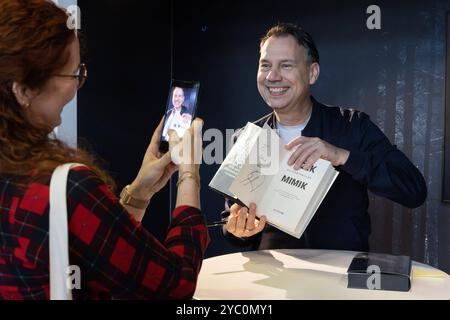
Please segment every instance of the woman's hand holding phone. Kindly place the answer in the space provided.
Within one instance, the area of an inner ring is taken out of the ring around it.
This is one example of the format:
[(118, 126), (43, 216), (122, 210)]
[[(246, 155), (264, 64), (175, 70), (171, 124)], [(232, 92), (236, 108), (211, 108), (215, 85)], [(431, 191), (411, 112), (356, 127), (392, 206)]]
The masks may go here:
[[(154, 132), (150, 143), (146, 152), (140, 169), (135, 179), (129, 188), (129, 191), (132, 196), (138, 199), (144, 200), (148, 200), (163, 187), (164, 187), (174, 172), (178, 171), (178, 167), (172, 162), (170, 152), (163, 154), (159, 151), (160, 137), (164, 121), (164, 117), (157, 128)], [(177, 143), (175, 140), (173, 143)]]
[[(186, 205), (200, 209), (200, 181), (199, 168), (202, 157), (202, 132), (203, 122), (200, 118), (196, 118), (192, 123), (191, 127), (186, 131), (180, 143), (176, 144), (171, 144), (171, 152), (173, 161), (179, 164), (179, 176), (177, 184), (178, 185), (176, 207)], [(171, 133), (171, 141), (173, 135), (177, 135), (175, 131)]]
[(154, 133), (145, 155), (140, 169), (135, 179), (128, 189), (129, 192), (134, 198), (142, 200), (149, 200), (160, 190), (165, 186), (172, 175), (179, 169), (180, 171), (180, 176), (185, 173), (189, 172), (198, 177), (199, 173), (199, 166), (202, 154), (202, 142), (201, 137), (203, 122), (200, 118), (196, 118), (192, 123), (191, 127), (187, 130), (183, 138), (179, 138), (175, 130), (169, 130), (170, 141), (169, 142), (169, 152), (162, 154), (159, 150), (160, 139), (164, 118), (163, 118)]

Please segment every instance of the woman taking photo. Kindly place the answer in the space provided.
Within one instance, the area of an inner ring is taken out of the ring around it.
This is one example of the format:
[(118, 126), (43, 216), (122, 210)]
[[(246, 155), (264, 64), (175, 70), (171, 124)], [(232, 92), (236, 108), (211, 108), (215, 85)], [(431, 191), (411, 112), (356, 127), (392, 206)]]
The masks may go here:
[[(49, 184), (53, 170), (64, 163), (82, 163), (69, 172), (67, 187), (67, 202), (69, 237), (69, 263), (81, 269), (81, 290), (73, 290), (74, 299), (162, 299), (189, 298), (193, 295), (208, 237), (203, 217), (200, 211), (198, 166), (193, 165), (194, 150), (183, 150), (183, 156), (192, 159), (176, 167), (172, 162), (169, 154), (160, 155), (158, 149), (162, 121), (154, 133), (140, 169), (135, 180), (121, 192), (120, 200), (108, 187), (113, 185), (107, 173), (96, 166), (93, 157), (81, 150), (70, 148), (50, 134), (61, 122), (61, 110), (75, 95), (87, 78), (86, 66), (80, 62), (79, 42), (75, 31), (67, 28), (68, 15), (51, 1), (41, 0), (0, 0), (0, 299), (49, 299)], [(147, 206), (153, 195), (161, 189), (176, 170), (179, 170), (177, 202), (165, 240), (161, 243), (140, 224)], [(194, 145), (201, 137), (201, 120), (194, 120), (195, 125), (183, 139), (191, 139)]]

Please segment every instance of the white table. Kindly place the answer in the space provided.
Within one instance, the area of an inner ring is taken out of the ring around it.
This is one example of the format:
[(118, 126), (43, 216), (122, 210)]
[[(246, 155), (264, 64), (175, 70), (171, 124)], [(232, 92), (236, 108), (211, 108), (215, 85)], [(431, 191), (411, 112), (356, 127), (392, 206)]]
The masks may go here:
[(308, 299), (450, 299), (450, 276), (442, 271), (421, 263), (413, 262), (412, 269), (413, 274), (411, 291), (407, 292), (355, 289), (347, 289), (347, 269), (356, 253), (348, 251), (288, 249), (284, 250), (274, 250), (243, 252), (214, 257), (204, 260), (199, 277), (196, 291), (194, 295), (194, 299), (223, 300), (253, 300)]

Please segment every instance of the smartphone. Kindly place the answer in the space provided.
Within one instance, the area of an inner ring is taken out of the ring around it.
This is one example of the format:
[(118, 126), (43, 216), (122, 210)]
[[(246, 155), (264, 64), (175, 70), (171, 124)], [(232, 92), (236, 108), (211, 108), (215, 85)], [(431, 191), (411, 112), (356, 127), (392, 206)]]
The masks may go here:
[(159, 149), (160, 151), (166, 153), (169, 149), (169, 129), (175, 130), (180, 138), (184, 135), (185, 131), (190, 127), (192, 122), (196, 115), (197, 111), (198, 98), (200, 85), (200, 82), (196, 81), (190, 81), (172, 80), (169, 91), (165, 113), (163, 129), (161, 133)]

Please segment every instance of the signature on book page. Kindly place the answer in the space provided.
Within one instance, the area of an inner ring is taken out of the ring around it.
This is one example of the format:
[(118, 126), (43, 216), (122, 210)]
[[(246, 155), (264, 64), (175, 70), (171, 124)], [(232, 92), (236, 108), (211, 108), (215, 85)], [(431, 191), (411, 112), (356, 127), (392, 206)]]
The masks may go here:
[(265, 178), (263, 174), (262, 176), (260, 170), (257, 170), (250, 172), (245, 179), (240, 182), (245, 186), (250, 186), (250, 192), (253, 192), (259, 188), (264, 184)]

